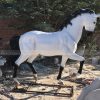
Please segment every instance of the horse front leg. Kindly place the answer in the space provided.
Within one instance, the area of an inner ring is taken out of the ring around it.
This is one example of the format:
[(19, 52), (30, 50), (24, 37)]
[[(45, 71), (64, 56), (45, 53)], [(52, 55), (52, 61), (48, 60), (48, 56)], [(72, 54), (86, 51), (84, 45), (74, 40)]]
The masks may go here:
[(85, 59), (85, 58), (80, 56), (75, 53), (71, 53), (73, 54), (70, 54), (69, 58), (75, 60), (80, 61), (80, 66), (78, 72), (80, 75), (82, 72), (83, 67)]
[(60, 80), (62, 75), (62, 73), (64, 69), (66, 62), (68, 59), (68, 57), (66, 56), (62, 56), (62, 59), (61, 64), (59, 70), (58, 77), (57, 75), (57, 80)]
[(80, 66), (78, 72), (80, 75), (82, 72), (83, 66), (85, 61), (80, 61)]

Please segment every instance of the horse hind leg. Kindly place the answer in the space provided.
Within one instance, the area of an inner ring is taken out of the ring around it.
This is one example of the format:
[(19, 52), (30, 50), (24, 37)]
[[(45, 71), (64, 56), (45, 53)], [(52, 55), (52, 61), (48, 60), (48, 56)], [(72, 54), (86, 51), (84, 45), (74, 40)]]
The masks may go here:
[(17, 77), (17, 75), (18, 67), (24, 62), (28, 59), (29, 55), (20, 55), (20, 57), (15, 61), (14, 65), (14, 69), (13, 78), (15, 82), (19, 85), (20, 84), (16, 77)]
[(38, 55), (33, 56), (35, 55), (31, 56), (32, 57), (28, 58), (27, 63), (29, 66), (33, 73), (33, 78), (34, 76), (35, 81), (37, 81), (37, 73), (33, 65), (32, 64), (32, 63), (37, 56)]

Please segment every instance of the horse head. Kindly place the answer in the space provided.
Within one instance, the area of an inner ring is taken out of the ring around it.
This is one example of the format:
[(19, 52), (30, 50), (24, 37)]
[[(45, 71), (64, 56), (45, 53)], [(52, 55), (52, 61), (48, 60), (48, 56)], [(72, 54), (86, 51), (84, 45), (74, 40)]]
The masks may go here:
[(95, 14), (94, 10), (93, 12), (86, 14), (84, 14), (84, 19), (83, 17), (84, 21), (83, 20), (84, 24), (84, 28), (86, 31), (87, 36), (92, 36), (94, 32), (96, 26), (97, 20), (100, 16), (100, 14)]
[(94, 13), (89, 13), (91, 14), (87, 13), (83, 15), (83, 24), (85, 28), (85, 30), (92, 32), (94, 32), (96, 25), (97, 21), (97, 17), (94, 17), (97, 15)]

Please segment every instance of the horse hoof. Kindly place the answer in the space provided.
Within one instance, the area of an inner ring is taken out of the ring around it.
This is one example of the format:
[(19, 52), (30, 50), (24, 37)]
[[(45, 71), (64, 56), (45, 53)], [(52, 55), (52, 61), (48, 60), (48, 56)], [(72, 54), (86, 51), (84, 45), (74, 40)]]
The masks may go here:
[(57, 78), (57, 80), (60, 80), (61, 78), (62, 77), (58, 75)]
[(74, 73), (70, 75), (70, 78), (79, 78), (81, 75), (78, 73)]
[(76, 78), (81, 78), (81, 74), (77, 73), (76, 74)]
[(63, 82), (60, 78), (58, 81), (58, 84), (63, 85)]
[(20, 85), (20, 82), (15, 78), (13, 79), (16, 84), (19, 85)]
[(23, 88), (23, 85), (19, 84), (16, 84), (15, 89), (19, 89)]
[(34, 74), (33, 76), (35, 80), (36, 83), (37, 80), (37, 74)]

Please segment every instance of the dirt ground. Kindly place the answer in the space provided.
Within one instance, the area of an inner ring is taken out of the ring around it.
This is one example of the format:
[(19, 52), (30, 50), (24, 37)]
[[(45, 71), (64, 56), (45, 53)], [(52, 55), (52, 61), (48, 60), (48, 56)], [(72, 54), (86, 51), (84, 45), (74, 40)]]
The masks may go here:
[[(70, 89), (65, 88), (53, 87), (37, 85), (33, 85), (32, 83), (34, 83), (34, 78), (32, 77), (32, 73), (29, 71), (19, 71), (18, 76), (18, 80), (23, 84), (19, 90), (12, 91), (13, 87), (14, 89), (15, 84), (12, 78), (4, 79), (6, 78), (1, 78), (0, 81), (0, 100), (77, 100), (77, 98), (79, 95), (83, 87), (86, 85), (84, 80), (86, 79), (93, 79), (100, 76), (100, 65), (98, 65), (94, 66), (90, 64), (86, 64), (84, 65), (84, 69), (82, 75), (77, 78), (77, 79), (73, 81), (73, 77), (69, 78), (70, 74), (74, 73), (72, 72), (76, 73), (79, 67), (79, 63), (77, 62), (76, 64), (75, 62), (67, 65), (66, 66), (63, 72), (62, 79), (63, 84), (61, 85), (68, 86), (73, 86), (73, 88), (74, 92), (72, 97), (67, 97), (67, 94), (70, 93)], [(41, 67), (36, 67), (36, 69), (38, 73), (38, 79), (37, 83), (45, 84), (50, 85), (59, 85), (57, 80), (56, 79), (59, 68), (58, 67), (54, 67), (48, 66), (48, 67), (40, 65), (39, 66)], [(44, 94), (39, 92), (50, 92)], [(62, 93), (59, 95), (53, 93), (55, 93)], [(34, 91), (38, 91), (38, 92), (34, 92)], [(83, 80), (81, 80), (82, 78)]]

